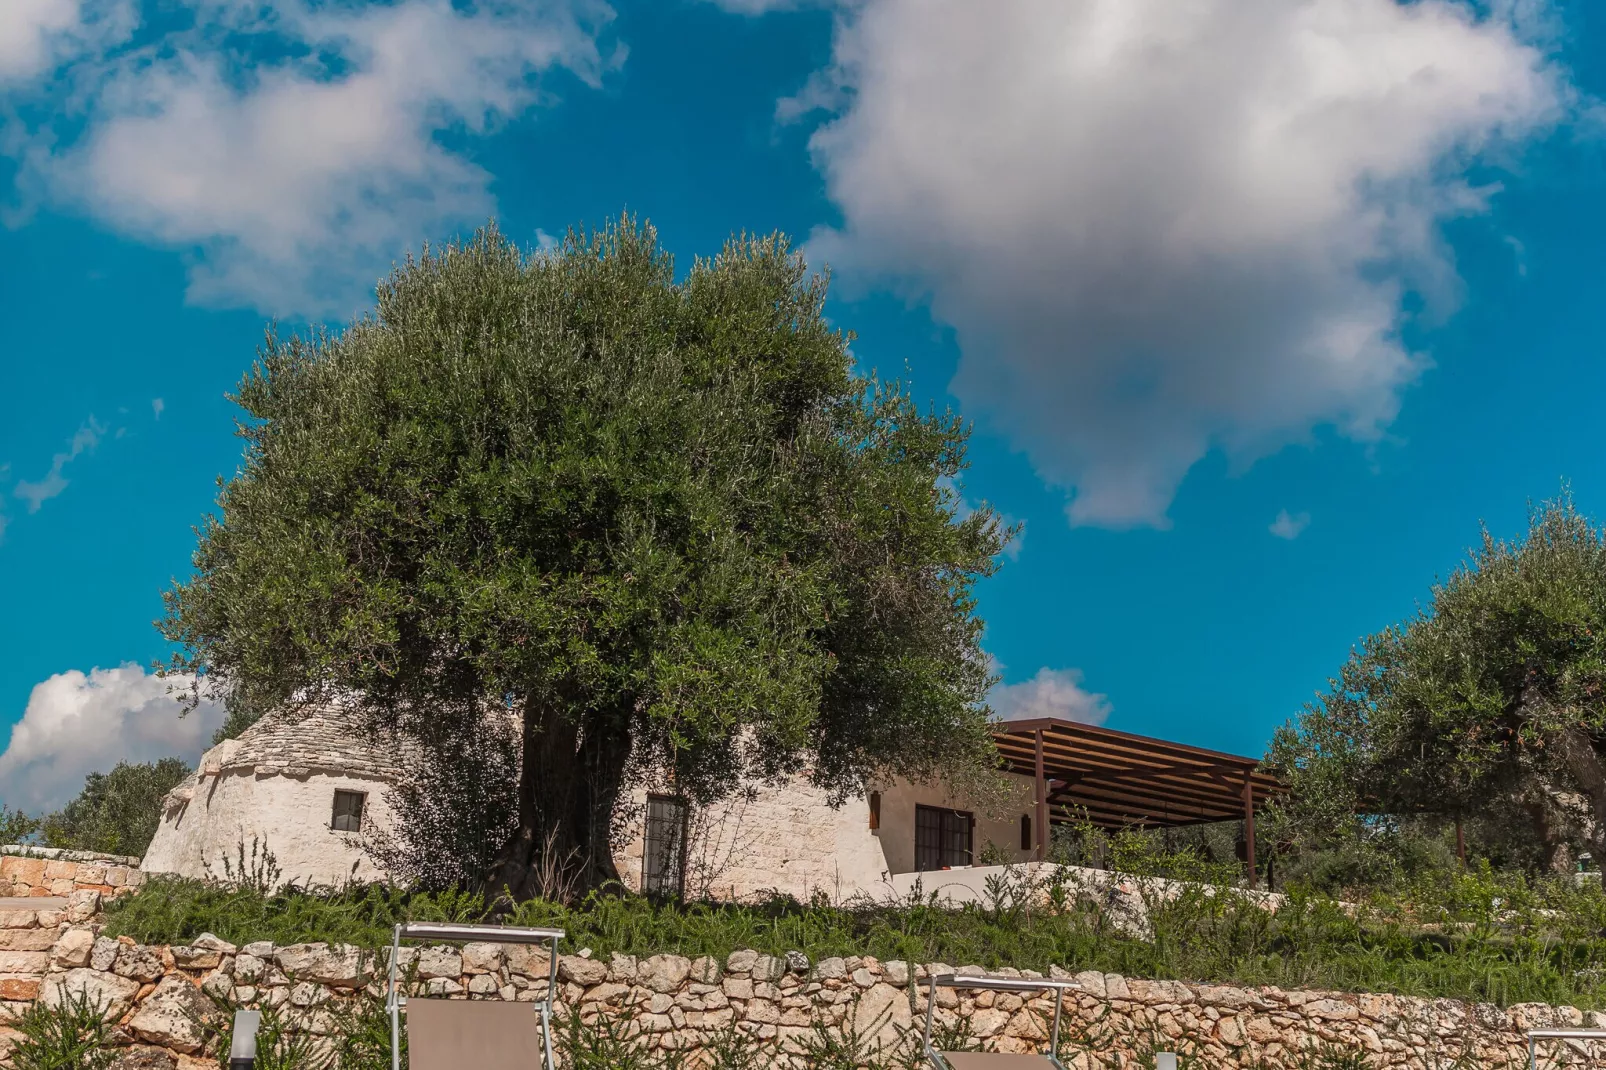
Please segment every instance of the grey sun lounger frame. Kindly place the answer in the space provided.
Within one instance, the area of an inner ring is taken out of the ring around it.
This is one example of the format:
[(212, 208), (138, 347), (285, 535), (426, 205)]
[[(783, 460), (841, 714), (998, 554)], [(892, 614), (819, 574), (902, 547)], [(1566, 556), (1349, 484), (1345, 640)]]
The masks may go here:
[[(477, 942), (549, 945), (549, 970), (545, 998), (531, 1003), (513, 1005), (528, 1008), (539, 1018), (541, 1037), (541, 1054), (543, 1070), (555, 1070), (551, 1025), (552, 1007), (555, 1000), (558, 964), (557, 944), (567, 934), (561, 929), (427, 922), (411, 922), (395, 925), (388, 971), (386, 1007), (390, 1020), (392, 1052), (392, 1070), (401, 1070), (400, 1053), (401, 1014), (409, 1001), (398, 989), (398, 965), (402, 940), (431, 940), (439, 942)], [(476, 1011), (483, 1009), (486, 1004), (465, 1002), (461, 1004)]]
[[(1006, 1065), (1022, 1066), (1034, 1060), (1043, 1060), (1042, 1065), (1059, 1070), (1067, 1070), (1057, 1057), (1064, 992), (1081, 990), (1077, 981), (1005, 977), (981, 974), (942, 974), (927, 978), (928, 996), (922, 1043), (925, 1056), (935, 1070), (961, 1070), (949, 1057), (953, 1055), (963, 1056), (962, 1061), (980, 1066), (989, 1059), (1002, 1067)], [(1035, 993), (1049, 991), (1054, 993), (1054, 1010), (1048, 1052), (1037, 1056), (1019, 1056), (988, 1053), (943, 1053), (934, 1048), (932, 1037), (936, 1001), (935, 992), (938, 987), (961, 989)]]
[(1572, 1039), (1606, 1041), (1606, 1030), (1560, 1029), (1551, 1030), (1532, 1030), (1527, 1033), (1529, 1064), (1530, 1070), (1537, 1070), (1537, 1041), (1543, 1039), (1567, 1040)]

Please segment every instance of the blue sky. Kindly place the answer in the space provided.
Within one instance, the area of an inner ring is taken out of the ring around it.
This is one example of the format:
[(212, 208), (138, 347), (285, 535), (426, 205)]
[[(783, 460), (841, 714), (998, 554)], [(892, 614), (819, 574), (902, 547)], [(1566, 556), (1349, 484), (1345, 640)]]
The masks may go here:
[(966, 492), (1025, 524), (1024, 540), (981, 595), (1005, 710), (1104, 718), (1107, 725), (1251, 754), (1325, 682), (1357, 638), (1406, 615), (1488, 526), (1516, 534), (1528, 505), (1569, 481), (1584, 510), (1606, 517), (1606, 465), (1596, 412), (1606, 389), (1601, 254), (1606, 228), (1599, 98), (1606, 89), (1606, 18), (1585, 4), (1367, 0), (1201, 0), (1182, 15), (1166, 0), (877, 0), (788, 4), (757, 0), (526, 0), (522, 5), (204, 0), (13, 0), (0, 14), (0, 650), (0, 801), (58, 806), (94, 767), (201, 749), (217, 711), (181, 721), (145, 667), (162, 656), (160, 592), (186, 569), (196, 524), (239, 455), (225, 393), (240, 378), (270, 317), (292, 328), (359, 314), (378, 275), (410, 249), (466, 233), (492, 215), (521, 243), (628, 210), (649, 218), (683, 262), (738, 230), (791, 232), (836, 277), (830, 316), (858, 333), (858, 359), (977, 422)]

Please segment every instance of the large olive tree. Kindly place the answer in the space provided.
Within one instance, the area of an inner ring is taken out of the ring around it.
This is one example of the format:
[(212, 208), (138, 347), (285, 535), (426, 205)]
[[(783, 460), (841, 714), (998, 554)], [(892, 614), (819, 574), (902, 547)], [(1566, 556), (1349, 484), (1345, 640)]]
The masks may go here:
[(1505, 542), (1486, 534), (1464, 565), (1431, 590), (1429, 601), (1414, 616), (1363, 641), (1326, 694), (1275, 739), (1270, 758), (1292, 775), (1307, 829), (1338, 828), (1344, 813), (1431, 814), (1507, 827), (1517, 818), (1551, 865), (1564, 862), (1569, 846), (1582, 843), (1606, 858), (1606, 538), (1564, 497), (1533, 510), (1525, 537)]
[(634, 769), (666, 770), (680, 793), (707, 801), (746, 779), (802, 772), (840, 796), (877, 771), (919, 776), (988, 762), (986, 686), (972, 585), (992, 571), (1007, 534), (990, 511), (961, 512), (951, 485), (964, 465), (966, 430), (955, 416), (923, 413), (896, 387), (856, 374), (847, 336), (822, 318), (826, 286), (781, 239), (736, 240), (678, 280), (652, 229), (625, 219), (599, 233), (573, 233), (554, 251), (523, 254), (494, 230), (407, 262), (380, 286), (377, 312), (339, 332), (282, 340), (272, 334), (237, 392), (246, 456), (201, 530), (193, 576), (170, 591), (164, 633), (184, 650), (172, 665), (224, 687), (236, 726), (294, 698), (344, 693), (417, 742), (438, 746), (478, 730), (490, 709), (518, 718), (517, 819), (484, 881), (527, 895), (537, 854), (552, 849), (584, 859), (590, 882), (611, 876), (610, 816)]

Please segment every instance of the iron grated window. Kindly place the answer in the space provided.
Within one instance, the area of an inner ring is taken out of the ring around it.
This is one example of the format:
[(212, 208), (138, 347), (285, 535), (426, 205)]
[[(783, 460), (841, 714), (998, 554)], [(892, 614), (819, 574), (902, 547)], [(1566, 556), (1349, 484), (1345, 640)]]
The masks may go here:
[(688, 809), (685, 800), (670, 796), (648, 795), (643, 866), (643, 891), (648, 895), (679, 896), (684, 893), (684, 879)]
[(334, 794), (333, 813), (331, 826), (335, 831), (350, 832), (360, 832), (365, 796), (363, 792), (336, 790)]
[(971, 865), (974, 816), (967, 812), (924, 806), (916, 806), (916, 871), (930, 871), (949, 867)]

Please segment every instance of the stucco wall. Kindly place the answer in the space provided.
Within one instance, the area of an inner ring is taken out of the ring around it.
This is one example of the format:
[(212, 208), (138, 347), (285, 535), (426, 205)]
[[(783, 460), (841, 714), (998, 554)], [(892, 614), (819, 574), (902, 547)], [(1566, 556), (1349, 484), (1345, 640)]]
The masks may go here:
[(874, 833), (886, 861), (885, 869), (892, 875), (915, 872), (915, 806), (924, 805), (971, 812), (975, 815), (973, 846), (976, 863), (980, 864), (988, 844), (992, 844), (1001, 861), (1014, 862), (1030, 860), (1034, 852), (1020, 850), (1020, 816), (1033, 812), (1034, 782), (1029, 778), (1010, 775), (1011, 788), (1008, 797), (992, 806), (983, 806), (938, 784), (913, 784), (900, 780), (881, 786), (880, 828)]
[[(692, 812), (688, 822), (686, 893), (692, 898), (748, 899), (775, 891), (805, 900), (818, 891), (838, 900), (882, 881), (886, 868), (880, 847), (869, 827), (869, 808), (865, 798), (850, 799), (838, 808), (831, 807), (826, 794), (798, 777), (770, 787), (756, 786), (749, 792)], [(615, 862), (628, 887), (641, 888), (644, 843), (643, 832), (647, 790), (638, 788), (625, 802), (630, 840), (616, 853)]]
[[(938, 785), (898, 781), (872, 786), (881, 794), (879, 828), (871, 829), (868, 797), (853, 797), (833, 809), (826, 794), (799, 777), (772, 786), (752, 785), (749, 792), (693, 812), (689, 819), (686, 891), (691, 898), (747, 899), (774, 891), (803, 900), (820, 891), (839, 902), (858, 893), (887, 894), (890, 878), (915, 869), (915, 807), (920, 804), (973, 812), (977, 819), (972, 841), (978, 862), (989, 842), (1004, 861), (1026, 861), (1034, 852), (1020, 850), (1020, 815), (1031, 811), (1033, 784), (1029, 778), (1015, 778), (1009, 797), (989, 808)], [(629, 807), (625, 825), (632, 832), (629, 841), (616, 853), (615, 862), (629, 888), (641, 888), (646, 789), (637, 789), (622, 805)]]
[(369, 880), (384, 876), (362, 847), (361, 836), (331, 829), (333, 800), (336, 789), (365, 792), (363, 829), (390, 827), (394, 817), (385, 797), (386, 783), (377, 779), (319, 773), (296, 776), (277, 774), (260, 776), (250, 771), (229, 770), (202, 780), (187, 799), (170, 802), (140, 868), (146, 873), (171, 873), (192, 877), (224, 877), (224, 859), (236, 864), (242, 844), (248, 853), (254, 840), (271, 851), (286, 880), (316, 884), (340, 884), (350, 878)]

